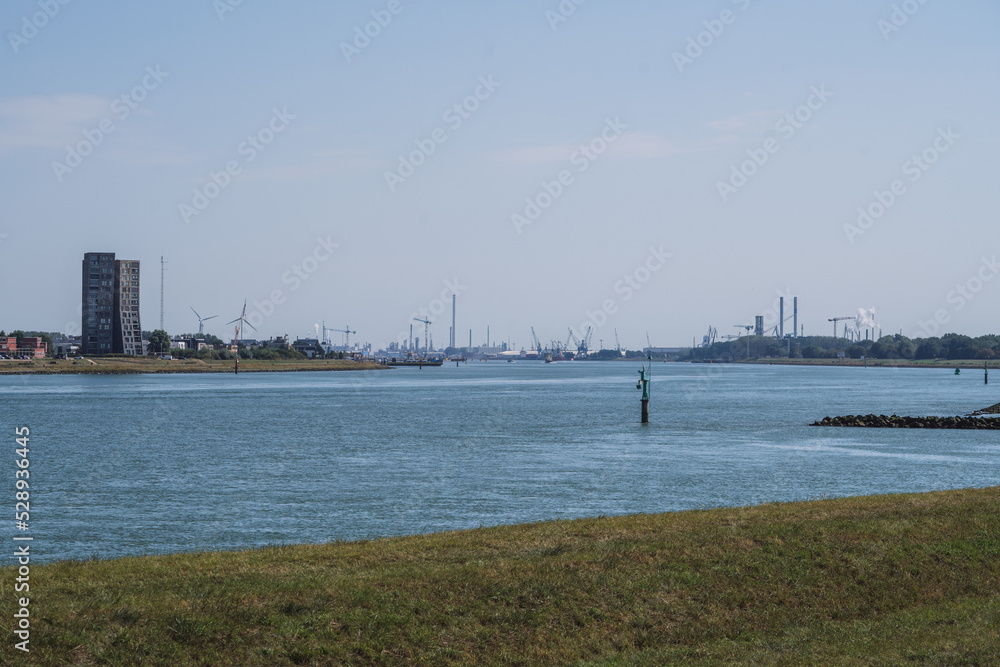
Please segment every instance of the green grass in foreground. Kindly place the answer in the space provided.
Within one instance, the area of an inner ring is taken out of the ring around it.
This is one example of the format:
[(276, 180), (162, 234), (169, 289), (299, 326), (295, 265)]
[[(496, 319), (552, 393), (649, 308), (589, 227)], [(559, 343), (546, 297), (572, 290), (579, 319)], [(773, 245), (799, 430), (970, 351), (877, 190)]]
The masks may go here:
[[(497, 664), (524, 665), (797, 664), (997, 664), (1000, 648), (1000, 488), (922, 494), (867, 497), (668, 514), (553, 522), (363, 542), (52, 564), (31, 568), (32, 652), (27, 657), (14, 650), (12, 634), (0, 646), (0, 664), (326, 665)], [(3, 568), (0, 613), (9, 629), (13, 611), (13, 569)]]

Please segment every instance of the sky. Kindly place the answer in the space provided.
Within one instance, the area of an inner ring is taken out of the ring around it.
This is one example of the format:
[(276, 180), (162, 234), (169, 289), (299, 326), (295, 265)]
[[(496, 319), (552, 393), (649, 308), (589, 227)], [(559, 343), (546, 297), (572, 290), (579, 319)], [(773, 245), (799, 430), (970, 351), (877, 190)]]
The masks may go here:
[(379, 346), (406, 338), (414, 317), (429, 318), (434, 345), (446, 345), (456, 293), (458, 344), (502, 342), (530, 348), (532, 326), (544, 342), (593, 327), (593, 346), (612, 347), (616, 332), (623, 347), (691, 345), (714, 326), (723, 337), (762, 314), (769, 329), (777, 325), (777, 297), (785, 295), (789, 334), (792, 296), (799, 298), (799, 323), (806, 335), (832, 333), (830, 319), (872, 308), (882, 331), (916, 336), (995, 333), (1000, 302), (996, 110), (1000, 104), (1000, 4), (986, 0), (861, 1), (719, 0), (700, 2), (579, 0), (489, 3), (413, 1), (263, 3), (258, 0), (182, 0), (171, 4), (12, 0), (0, 6), (0, 267), (0, 328), (80, 333), (81, 258), (85, 252), (107, 252), (142, 262), (142, 328), (159, 328), (162, 256), (165, 328), (172, 334), (196, 331), (200, 312), (207, 331), (228, 340), (244, 302), (258, 336), (314, 337), (317, 325), (357, 331), (353, 338)]

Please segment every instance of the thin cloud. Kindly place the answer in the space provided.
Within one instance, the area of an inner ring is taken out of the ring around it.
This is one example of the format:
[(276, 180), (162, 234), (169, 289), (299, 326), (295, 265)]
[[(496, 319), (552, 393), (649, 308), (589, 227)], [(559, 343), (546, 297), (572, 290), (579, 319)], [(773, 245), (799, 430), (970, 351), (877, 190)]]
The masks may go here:
[[(706, 147), (698, 145), (682, 145), (662, 135), (645, 132), (626, 132), (608, 146), (607, 156), (622, 159), (651, 159), (672, 157), (676, 155), (706, 150)], [(493, 152), (488, 156), (492, 161), (522, 165), (543, 164), (563, 162), (569, 159), (579, 149), (582, 144), (556, 144), (521, 147)]]
[(350, 172), (370, 171), (385, 168), (387, 163), (377, 157), (373, 151), (358, 149), (346, 149), (335, 148), (315, 152), (310, 159), (302, 162), (271, 167), (260, 167), (246, 170), (241, 176), (244, 180), (263, 181), (290, 181), (317, 178), (324, 178)]
[(0, 100), (0, 154), (19, 148), (61, 148), (77, 138), (82, 138), (79, 134), (81, 130), (110, 114), (111, 100), (98, 96), (78, 94), (66, 94), (47, 96), (27, 96)]
[(774, 111), (757, 111), (708, 122), (706, 126), (710, 129), (721, 132), (759, 133), (771, 125), (780, 114)]

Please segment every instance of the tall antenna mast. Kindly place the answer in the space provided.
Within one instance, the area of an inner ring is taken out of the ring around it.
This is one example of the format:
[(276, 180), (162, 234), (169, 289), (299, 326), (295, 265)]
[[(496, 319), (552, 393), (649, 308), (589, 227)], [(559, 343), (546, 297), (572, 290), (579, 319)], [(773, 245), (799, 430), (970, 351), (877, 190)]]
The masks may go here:
[(165, 258), (161, 255), (161, 278), (160, 311), (160, 330), (164, 330), (164, 285), (165, 263)]

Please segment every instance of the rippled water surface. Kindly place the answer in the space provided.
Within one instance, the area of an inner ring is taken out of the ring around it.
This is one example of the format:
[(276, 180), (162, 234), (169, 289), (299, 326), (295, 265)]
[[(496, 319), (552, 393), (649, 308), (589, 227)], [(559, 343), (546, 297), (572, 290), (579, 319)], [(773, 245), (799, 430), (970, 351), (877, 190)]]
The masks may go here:
[[(10, 489), (14, 478), (14, 426), (31, 427), (31, 535), (38, 560), (117, 556), (365, 538), (561, 518), (662, 511), (821, 497), (996, 485), (1000, 471), (999, 432), (809, 428), (814, 419), (841, 414), (957, 415), (1000, 402), (1000, 385), (984, 386), (981, 372), (954, 376), (950, 370), (655, 364), (650, 425), (639, 425), (638, 363), (543, 363), (523, 361), (355, 373), (334, 372), (224, 375), (32, 376), (0, 377), (0, 430), (8, 442), (1, 466)], [(12, 498), (6, 534), (14, 535)]]

